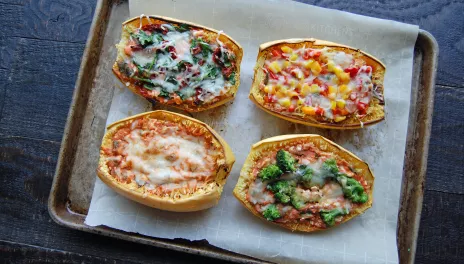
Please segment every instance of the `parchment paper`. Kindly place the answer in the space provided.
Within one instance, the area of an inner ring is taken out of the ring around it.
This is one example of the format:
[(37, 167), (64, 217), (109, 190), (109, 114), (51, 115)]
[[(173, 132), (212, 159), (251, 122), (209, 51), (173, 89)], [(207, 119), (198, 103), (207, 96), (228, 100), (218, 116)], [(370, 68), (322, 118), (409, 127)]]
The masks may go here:
[[(157, 210), (136, 203), (119, 196), (97, 179), (86, 224), (93, 226), (104, 225), (123, 230), (161, 238), (183, 238), (193, 240), (207, 239), (210, 244), (235, 252), (276, 262), (297, 263), (301, 262), (330, 263), (397, 263), (396, 229), (409, 109), (412, 71), (413, 49), (419, 27), (396, 22), (366, 17), (289, 1), (236, 1), (230, 0), (218, 1), (160, 0), (156, 1), (130, 0), (130, 17), (138, 16), (142, 13), (167, 16), (194, 22), (226, 32), (244, 47), (240, 87), (235, 101), (219, 107), (193, 116), (209, 124), (227, 140), (236, 156), (236, 161), (218, 206), (205, 211), (190, 213), (174, 213)], [(374, 200), (373, 207), (364, 214), (342, 225), (326, 231), (315, 233), (291, 233), (251, 215), (232, 195), (240, 170), (252, 144), (266, 137), (295, 133), (317, 133), (337, 142), (369, 163), (375, 175)], [(362, 49), (383, 61), (387, 67), (385, 79), (386, 120), (374, 126), (354, 131), (340, 131), (311, 128), (285, 121), (272, 116), (257, 108), (247, 97), (251, 85), (254, 66), (259, 44), (273, 39), (312, 37), (341, 43)], [(114, 78), (115, 91), (107, 123), (150, 109), (150, 104), (123, 88), (118, 79)]]

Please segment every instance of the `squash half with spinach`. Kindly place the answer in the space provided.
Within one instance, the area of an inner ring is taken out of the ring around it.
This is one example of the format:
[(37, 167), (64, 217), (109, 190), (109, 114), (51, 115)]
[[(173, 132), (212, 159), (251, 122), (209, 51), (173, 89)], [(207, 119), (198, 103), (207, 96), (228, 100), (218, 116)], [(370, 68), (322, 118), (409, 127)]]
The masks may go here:
[(240, 64), (242, 59), (243, 51), (240, 45), (224, 33), (198, 25), (187, 22), (165, 17), (153, 16), (141, 16), (129, 20), (123, 23), (121, 40), (117, 46), (118, 52), (117, 59), (113, 66), (113, 72), (130, 90), (152, 102), (157, 102), (192, 112), (203, 111), (223, 104), (233, 99), (239, 86), (240, 78)]
[(362, 213), (372, 206), (373, 196), (374, 177), (368, 165), (353, 154), (333, 142), (318, 135), (286, 135), (269, 138), (254, 144), (241, 171), (238, 182), (233, 192), (236, 197), (247, 209), (260, 218), (294, 231), (312, 232), (329, 228), (341, 224)]

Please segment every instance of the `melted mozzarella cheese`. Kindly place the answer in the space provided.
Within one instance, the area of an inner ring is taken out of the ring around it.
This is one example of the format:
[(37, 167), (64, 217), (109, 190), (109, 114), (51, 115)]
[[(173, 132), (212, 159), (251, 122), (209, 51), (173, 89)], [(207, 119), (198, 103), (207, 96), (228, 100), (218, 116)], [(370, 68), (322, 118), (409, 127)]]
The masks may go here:
[(187, 181), (187, 179), (199, 176), (209, 175), (210, 168), (207, 162), (208, 151), (205, 147), (205, 143), (203, 138), (193, 138), (188, 140), (176, 134), (167, 135), (155, 135), (147, 142), (141, 138), (142, 130), (136, 129), (124, 138), (128, 143), (124, 148), (123, 153), (126, 157), (125, 164), (131, 164), (130, 172), (135, 176), (135, 181), (140, 185), (162, 185), (172, 183), (177, 183)]
[(264, 182), (259, 179), (257, 179), (252, 183), (250, 184), (248, 192), (249, 192), (249, 196), (250, 200), (253, 204), (259, 204), (274, 203), (275, 201), (273, 194), (270, 193), (266, 191), (267, 182)]
[[(264, 91), (274, 104), (278, 105), (277, 110), (293, 112), (297, 115), (316, 115), (315, 109), (322, 109), (323, 116), (327, 119), (337, 122), (344, 120), (343, 116), (353, 113), (357, 110), (356, 106), (359, 102), (369, 106), (371, 100), (373, 88), (372, 79), (372, 67), (364, 65), (360, 67), (355, 64), (354, 55), (326, 47), (321, 49), (302, 48), (294, 49), (285, 46), (281, 48), (284, 57), (269, 57), (264, 63), (264, 70), (271, 73), (274, 77), (265, 79), (262, 84)], [(313, 58), (305, 59), (306, 53), (313, 57), (317, 52), (321, 54), (319, 58)], [(357, 69), (359, 72), (351, 72)], [(356, 89), (361, 86), (361, 90)], [(306, 106), (306, 111), (302, 108)]]
[(144, 67), (147, 65), (150, 65), (153, 61), (153, 54), (148, 52), (144, 50), (140, 51), (137, 51), (132, 53), (132, 57), (135, 63)]
[[(170, 30), (163, 36), (164, 40), (150, 45), (139, 51), (133, 51), (131, 57), (134, 62), (140, 66), (145, 67), (154, 63), (149, 72), (158, 77), (150, 77), (151, 83), (156, 87), (153, 89), (159, 92), (164, 91), (171, 93), (178, 92), (186, 98), (189, 98), (195, 95), (195, 88), (201, 88), (204, 93), (198, 97), (201, 100), (206, 101), (222, 94), (231, 86), (230, 82), (226, 82), (219, 67), (218, 73), (214, 79), (208, 76), (211, 71), (211, 65), (218, 67), (214, 61), (210, 52), (205, 60), (205, 63), (201, 66), (194, 62), (193, 55), (190, 48), (190, 40), (194, 37), (191, 31), (182, 32), (176, 31), (170, 24), (164, 24), (161, 26)], [(192, 64), (192, 71), (179, 73), (178, 64), (182, 61)], [(171, 46), (175, 48), (175, 58), (168, 52), (155, 52), (158, 50), (163, 50)], [(178, 84), (168, 81), (169, 79), (174, 80), (187, 80), (188, 86), (182, 87)], [(223, 43), (217, 39), (217, 44), (210, 44), (213, 51), (217, 45), (224, 51)], [(197, 76), (193, 76), (193, 73), (198, 70), (201, 72), (200, 78)], [(130, 63), (129, 58), (125, 62)], [(157, 57), (154, 59), (155, 53)]]
[(340, 65), (342, 68), (346, 68), (350, 66), (352, 64), (353, 60), (353, 56), (344, 52), (337, 52), (333, 55), (333, 59), (336, 65)]

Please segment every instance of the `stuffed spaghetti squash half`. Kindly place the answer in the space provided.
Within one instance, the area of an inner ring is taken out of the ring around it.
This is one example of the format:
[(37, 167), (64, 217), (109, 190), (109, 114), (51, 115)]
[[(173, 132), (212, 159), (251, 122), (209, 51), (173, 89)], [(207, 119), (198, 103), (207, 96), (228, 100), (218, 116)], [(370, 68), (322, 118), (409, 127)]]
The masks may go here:
[(353, 129), (377, 123), (383, 120), (385, 116), (384, 109), (383, 82), (385, 71), (385, 65), (374, 57), (360, 50), (331, 42), (314, 39), (289, 39), (265, 43), (260, 46), (255, 70), (254, 79), (249, 97), (254, 103), (267, 112), (278, 117), (294, 122), (317, 127), (337, 129)]
[(198, 112), (221, 105), (233, 99), (238, 89), (240, 81), (240, 65), (243, 54), (243, 49), (237, 42), (222, 32), (195, 24), (171, 18), (156, 16), (140, 16), (129, 20), (123, 23), (121, 40), (117, 46), (118, 52), (116, 61), (113, 66), (113, 72), (130, 90), (152, 102), (157, 102), (192, 112)]
[(243, 167), (237, 184), (233, 192), (237, 199), (251, 212), (258, 217), (293, 231), (311, 232), (326, 229), (341, 224), (362, 213), (372, 206), (374, 177), (367, 164), (351, 153), (341, 147), (319, 135), (286, 135), (269, 138), (261, 141), (253, 145)]
[(159, 209), (180, 212), (196, 211), (212, 207), (218, 203), (225, 183), (235, 160), (233, 153), (227, 143), (209, 126), (195, 119), (179, 114), (166, 111), (154, 111), (133, 116), (119, 121), (110, 125), (103, 139), (97, 173), (100, 179), (107, 185), (120, 194), (137, 202)]

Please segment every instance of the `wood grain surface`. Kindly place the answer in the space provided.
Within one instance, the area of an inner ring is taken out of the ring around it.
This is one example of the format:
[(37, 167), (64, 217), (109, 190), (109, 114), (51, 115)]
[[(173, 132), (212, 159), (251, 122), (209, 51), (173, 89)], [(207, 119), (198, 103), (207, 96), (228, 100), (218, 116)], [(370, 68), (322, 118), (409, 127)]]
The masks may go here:
[[(0, 0), (0, 93), (0, 183), (0, 262), (29, 263), (39, 262), (58, 263), (73, 263), (77, 262), (94, 263), (174, 263), (217, 262), (206, 258), (122, 241), (68, 229), (55, 224), (49, 217), (46, 205), (59, 151), (60, 143), (81, 58), (95, 6), (97, 0)], [(425, 195), (417, 248), (416, 263), (464, 263), (464, 175), (462, 171), (464, 163), (464, 75), (461, 71), (464, 67), (464, 1), (445, 1), (397, 0), (391, 1), (357, 0), (349, 1), (327, 0), (313, 0), (303, 2), (360, 14), (415, 24), (432, 33), (438, 41), (440, 49), (438, 74)]]

